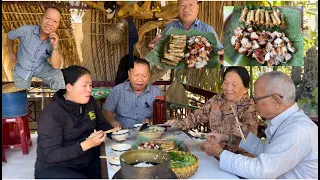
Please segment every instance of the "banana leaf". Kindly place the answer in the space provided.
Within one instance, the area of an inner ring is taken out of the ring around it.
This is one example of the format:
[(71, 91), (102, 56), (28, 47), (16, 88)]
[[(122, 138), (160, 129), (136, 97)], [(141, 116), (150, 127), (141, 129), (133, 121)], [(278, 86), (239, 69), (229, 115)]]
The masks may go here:
[[(255, 31), (260, 31), (264, 30), (272, 32), (275, 31), (284, 32), (287, 38), (288, 38), (292, 41), (293, 45), (296, 49), (296, 53), (292, 53), (292, 59), (288, 62), (286, 64), (282, 63), (279, 65), (284, 66), (304, 66), (303, 51), (303, 36), (301, 33), (301, 14), (298, 10), (291, 8), (271, 7), (251, 6), (247, 6), (248, 10), (262, 8), (266, 10), (275, 9), (273, 10), (279, 9), (284, 16), (288, 28), (282, 29), (280, 27), (264, 28), (254, 28)], [(243, 6), (235, 6), (231, 15), (226, 21), (224, 25), (224, 61), (231, 65), (236, 66), (261, 66), (251, 55), (249, 56), (239, 54), (231, 43), (231, 38), (234, 34), (234, 29), (238, 26), (243, 28), (246, 26), (242, 23), (239, 20)], [(266, 66), (267, 62), (262, 65)]]
[[(181, 59), (177, 66), (173, 66), (165, 64), (166, 63), (161, 62), (161, 59), (164, 55), (165, 46), (169, 40), (171, 35), (172, 34), (181, 35), (185, 35), (188, 37), (186, 38), (193, 36), (201, 36), (206, 37), (211, 44), (213, 49), (210, 54), (210, 60), (206, 66), (203, 68), (218, 68), (220, 67), (219, 56), (216, 51), (217, 47), (217, 41), (213, 33), (207, 33), (195, 30), (190, 31), (186, 31), (181, 29), (174, 28), (170, 28), (166, 33), (165, 35), (159, 42), (154, 49), (154, 50), (150, 51), (145, 57), (146, 60), (150, 62), (151, 65), (155, 65), (159, 68), (164, 69), (182, 69), (187, 68), (187, 66), (184, 61), (184, 58), (181, 58)], [(187, 49), (187, 47), (186, 47), (184, 52), (186, 53)]]
[[(139, 135), (138, 135), (136, 139), (136, 140), (132, 146), (132, 150), (135, 150), (139, 148), (137, 147), (139, 147), (141, 143), (145, 142), (149, 142), (153, 140), (152, 139)], [(184, 145), (184, 141), (174, 138), (173, 140), (178, 147), (179, 152), (180, 151), (184, 151), (187, 152), (188, 150), (185, 144)]]

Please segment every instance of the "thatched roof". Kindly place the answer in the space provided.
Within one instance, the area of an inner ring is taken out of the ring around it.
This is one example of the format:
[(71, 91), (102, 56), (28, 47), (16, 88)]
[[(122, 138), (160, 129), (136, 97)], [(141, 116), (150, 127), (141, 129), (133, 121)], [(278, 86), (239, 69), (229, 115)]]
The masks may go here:
[[(62, 14), (59, 28), (57, 32), (60, 39), (59, 43), (61, 51), (60, 52), (62, 56), (63, 62), (63, 66), (65, 67), (76, 64), (80, 64), (79, 58), (76, 47), (74, 34), (73, 34), (71, 26), (71, 20), (72, 20), (70, 12), (70, 2), (45, 1), (47, 2), (35, 1), (26, 2), (28, 1), (20, 2), (15, 2), (2, 2), (2, 32), (6, 35), (10, 31), (19, 27), (26, 24), (31, 25), (39, 25), (41, 17), (45, 8), (49, 6), (56, 5), (62, 12)], [(13, 70), (13, 66), (8, 65), (12, 62), (4, 62), (4, 59), (2, 64), (3, 68), (8, 68), (11, 70), (6, 70), (8, 74)], [(8, 66), (3, 67), (5, 63)], [(3, 50), (5, 45), (3, 42)], [(3, 51), (3, 59), (5, 55)], [(2, 79), (3, 81), (6, 79)], [(10, 58), (4, 58), (9, 59)]]

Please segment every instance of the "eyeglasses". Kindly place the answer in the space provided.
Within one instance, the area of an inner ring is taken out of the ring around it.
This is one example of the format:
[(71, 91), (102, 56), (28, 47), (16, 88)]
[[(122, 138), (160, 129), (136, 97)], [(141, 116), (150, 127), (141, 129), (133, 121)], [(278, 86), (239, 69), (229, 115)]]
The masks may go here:
[(253, 99), (254, 103), (257, 103), (257, 101), (270, 97), (276, 95), (280, 97), (281, 98), (283, 98), (283, 96), (278, 94), (270, 94), (272, 95), (268, 95), (259, 97), (254, 97)]

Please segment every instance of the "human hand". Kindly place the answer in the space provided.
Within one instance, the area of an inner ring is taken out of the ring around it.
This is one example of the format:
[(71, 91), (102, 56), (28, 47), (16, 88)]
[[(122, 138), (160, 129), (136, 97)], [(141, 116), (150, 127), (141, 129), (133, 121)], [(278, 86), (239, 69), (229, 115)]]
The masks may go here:
[(120, 128), (121, 130), (122, 126), (121, 123), (115, 120), (115, 121), (112, 122), (111, 125), (113, 128)]
[(223, 142), (227, 142), (229, 139), (229, 135), (219, 133), (215, 132), (212, 132), (208, 134), (207, 139), (209, 141), (213, 139), (219, 143)]
[(148, 46), (150, 49), (151, 50), (153, 50), (158, 43), (162, 37), (162, 35), (159, 35), (157, 36), (150, 42)]
[(143, 121), (142, 119), (142, 124), (148, 123), (149, 124), (153, 124), (153, 121), (149, 119), (144, 119)]
[[(237, 137), (242, 138), (241, 135), (238, 125), (238, 123), (236, 122), (234, 123), (233, 123), (231, 127), (232, 129), (232, 135), (236, 136)], [(243, 133), (245, 138), (246, 138), (249, 133), (249, 129), (247, 124), (239, 122), (239, 124)]]
[(14, 66), (17, 62), (17, 54), (13, 52), (9, 54), (10, 56), (10, 58)]
[(219, 156), (220, 154), (223, 150), (220, 146), (218, 142), (216, 140), (212, 139), (209, 141), (204, 142), (201, 146), (201, 150), (202, 150), (207, 154), (210, 156), (220, 157)]
[(99, 145), (106, 140), (106, 134), (101, 130), (94, 132), (90, 134), (90, 135), (86, 140), (91, 147), (95, 147)]
[(173, 120), (169, 120), (164, 124), (169, 125), (173, 128), (180, 129), (183, 127), (180, 121), (176, 119), (171, 119)]
[(53, 32), (49, 34), (50, 42), (52, 44), (53, 48), (58, 48), (59, 37), (58, 36), (55, 32)]

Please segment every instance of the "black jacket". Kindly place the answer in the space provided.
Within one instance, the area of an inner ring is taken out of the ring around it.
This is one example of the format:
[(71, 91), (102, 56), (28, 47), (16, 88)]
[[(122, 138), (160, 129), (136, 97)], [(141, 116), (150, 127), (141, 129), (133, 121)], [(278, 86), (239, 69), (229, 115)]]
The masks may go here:
[(87, 104), (82, 105), (66, 100), (60, 90), (54, 96), (52, 101), (41, 113), (37, 122), (38, 127), (37, 152), (37, 157), (35, 165), (35, 169), (38, 170), (53, 166), (63, 166), (75, 168), (87, 167), (94, 158), (99, 158), (95, 153), (94, 148), (88, 150), (84, 152), (80, 145), (94, 130), (107, 130), (112, 128), (107, 122), (102, 113), (95, 100), (92, 96)]

